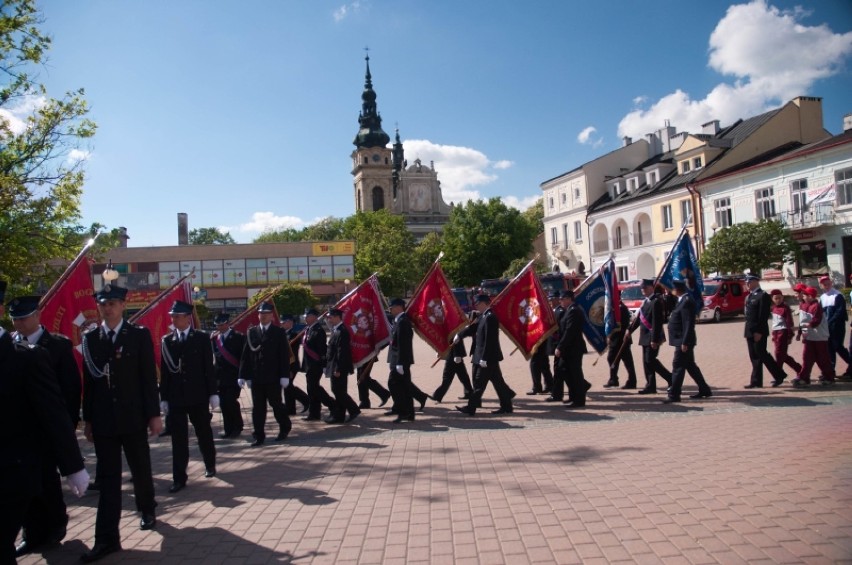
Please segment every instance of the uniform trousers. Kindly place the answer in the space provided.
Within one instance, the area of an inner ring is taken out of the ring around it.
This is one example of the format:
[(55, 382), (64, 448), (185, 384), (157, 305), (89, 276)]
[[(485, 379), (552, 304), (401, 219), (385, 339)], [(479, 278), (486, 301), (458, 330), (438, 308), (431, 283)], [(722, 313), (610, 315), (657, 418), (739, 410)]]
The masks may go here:
[(188, 421), (192, 423), (206, 470), (216, 470), (216, 456), (210, 419), (210, 414), (207, 403), (188, 406), (169, 406), (173, 428), (171, 432), (173, 465), (173, 483), (184, 484), (187, 480), (187, 470), (189, 457), (188, 436)]
[(846, 330), (845, 322), (829, 328), (828, 350), (829, 360), (833, 368), (836, 367), (836, 357), (839, 356), (845, 361), (848, 367), (852, 359), (844, 344)]
[(236, 385), (220, 385), (218, 390), (223, 421), (223, 432), (228, 435), (240, 433), (243, 429), (244, 425), (240, 405), (238, 400), (241, 393), (240, 387)]
[(561, 375), (562, 379), (568, 387), (568, 399), (572, 402), (577, 404), (584, 405), (586, 401), (587, 382), (584, 377), (582, 366), (583, 356), (583, 353), (563, 355), (557, 365), (557, 374)]
[(156, 506), (152, 476), (150, 452), (147, 436), (147, 430), (143, 428), (138, 431), (116, 436), (95, 435), (93, 439), (98, 463), (98, 478), (100, 485), (95, 531), (95, 543), (112, 544), (120, 542), (119, 525), (121, 510), (121, 484), (122, 470), (121, 453), (123, 449), (132, 478), (136, 508), (140, 513), (153, 515)]
[(322, 386), (321, 381), (323, 374), (321, 367), (310, 368), (306, 373), (307, 389), (309, 400), (309, 410), (308, 415), (312, 418), (319, 418), (321, 414), (321, 408), (324, 404), (332, 415), (336, 413), (336, 405), (334, 400)]
[(610, 381), (614, 382), (618, 382), (618, 374), (619, 366), (622, 361), (628, 373), (627, 384), (635, 386), (637, 380), (634, 361), (632, 354), (630, 343), (625, 345), (621, 356), (616, 361), (616, 357), (621, 347), (623, 341), (623, 337), (618, 337), (611, 342), (608, 350), (607, 361), (610, 368)]
[(767, 351), (768, 335), (762, 335), (761, 339), (756, 341), (752, 338), (746, 338), (749, 356), (752, 367), (750, 385), (763, 386), (763, 366), (765, 365), (773, 376), (775, 380), (783, 380), (786, 376), (781, 368)]
[[(15, 543), (32, 499), (32, 493), (30, 489), (20, 488), (14, 488), (3, 494), (3, 510), (0, 514), (0, 563), (16, 563), (15, 550)], [(3, 472), (0, 476), (0, 481), (13, 481), (21, 477), (11, 477), (14, 473)]]
[(442, 401), (453, 381), (456, 376), (464, 389), (465, 395), (468, 396), (473, 388), (470, 377), (465, 366), (464, 361), (456, 363), (453, 357), (448, 357), (445, 363), (442, 375), (442, 382), (431, 396), (438, 402)]
[(60, 531), (67, 526), (68, 519), (67, 510), (64, 500), (61, 478), (58, 472), (56, 459), (50, 452), (47, 445), (42, 454), (41, 477), (42, 492), (31, 499), (26, 513), (23, 520), (23, 539), (33, 546), (40, 544), (55, 532)]
[(493, 362), (487, 367), (478, 366), (474, 372), (473, 389), (468, 401), (468, 408), (472, 414), (477, 408), (481, 406), (481, 400), (489, 382), (493, 383), (496, 392), (502, 409), (508, 410), (512, 410), (512, 400), (516, 394), (508, 385), (505, 381), (498, 362)]
[(656, 391), (656, 374), (658, 374), (666, 381), (668, 385), (672, 385), (672, 373), (658, 360), (659, 347), (653, 349), (650, 345), (646, 346), (643, 345), (643, 365), (646, 381), (645, 389), (648, 390)]
[(388, 384), (389, 390), (394, 402), (394, 410), (400, 417), (407, 418), (414, 418), (414, 405), (411, 374), (409, 365), (402, 365), (403, 370), (400, 374), (395, 367), (391, 367), (388, 379)]
[[(543, 342), (530, 359), (529, 364), (532, 382), (532, 390), (536, 392), (540, 392), (552, 390), (553, 384), (553, 374), (551, 371), (549, 357), (547, 353), (547, 344)], [(542, 387), (542, 377), (544, 382)]]
[(267, 412), (267, 403), (272, 409), (274, 417), (279, 426), (279, 435), (286, 437), (290, 432), (292, 425), (289, 417), (283, 405), (282, 396), (282, 387), (278, 382), (257, 384), (253, 383), (251, 389), (253, 405), (252, 418), (255, 439), (261, 440), (265, 439), (265, 428)]
[(298, 401), (306, 410), (309, 406), (309, 397), (306, 392), (294, 384), (298, 372), (291, 372), (290, 381), (288, 385), (284, 390), (284, 403), (288, 414), (296, 414), (296, 402)]
[(684, 380), (687, 372), (697, 385), (699, 393), (708, 395), (711, 391), (709, 386), (706, 382), (700, 369), (695, 362), (694, 355), (694, 347), (689, 347), (687, 351), (682, 351), (681, 347), (676, 345), (672, 364), (671, 385), (668, 396), (674, 399), (680, 399)]
[(798, 378), (806, 382), (810, 382), (810, 376), (813, 365), (816, 363), (822, 373), (824, 380), (832, 381), (836, 378), (834, 369), (831, 365), (828, 350), (828, 345), (827, 341), (823, 341), (805, 340), (803, 344), (803, 361), (801, 370), (798, 374)]
[(792, 332), (785, 329), (783, 330), (776, 330), (772, 332), (772, 338), (774, 349), (774, 358), (777, 365), (783, 369), (784, 364), (789, 365), (797, 375), (801, 370), (801, 366), (788, 352), (789, 343)]
[(344, 420), (347, 412), (352, 416), (361, 413), (357, 404), (348, 393), (348, 375), (342, 374), (339, 376), (331, 376), (331, 390), (335, 400), (335, 409), (333, 412), (333, 418), (337, 420)]
[(371, 391), (375, 394), (385, 403), (391, 395), (390, 391), (383, 386), (369, 375), (363, 378), (359, 376), (357, 385), (359, 400), (364, 405), (369, 407), (370, 403), (370, 399), (369, 394)]

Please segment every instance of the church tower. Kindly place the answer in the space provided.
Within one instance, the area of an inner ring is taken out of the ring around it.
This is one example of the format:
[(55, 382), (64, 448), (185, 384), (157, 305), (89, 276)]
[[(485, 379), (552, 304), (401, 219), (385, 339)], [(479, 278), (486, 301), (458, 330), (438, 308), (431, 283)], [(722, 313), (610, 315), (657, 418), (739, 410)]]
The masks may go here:
[(381, 126), (382, 119), (377, 109), (375, 92), (373, 88), (368, 56), (367, 55), (365, 82), (359, 119), (359, 130), (353, 142), (356, 148), (351, 154), (353, 167), (355, 211), (376, 211), (384, 209), (395, 215), (403, 216), (406, 225), (418, 241), (430, 232), (441, 232), (449, 217), (452, 208), (443, 201), (440, 185), (433, 162), (426, 168), (418, 157), (410, 167), (405, 157), (403, 145), (397, 128), (393, 146), (389, 149), (390, 138)]

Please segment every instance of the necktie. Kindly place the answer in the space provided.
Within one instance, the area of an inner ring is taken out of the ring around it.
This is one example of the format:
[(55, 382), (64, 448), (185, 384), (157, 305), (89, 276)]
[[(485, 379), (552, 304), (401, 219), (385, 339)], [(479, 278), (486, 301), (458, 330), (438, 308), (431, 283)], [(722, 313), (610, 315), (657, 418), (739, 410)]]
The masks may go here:
[(109, 330), (107, 334), (110, 341), (114, 343), (115, 333), (115, 331), (113, 330)]
[(28, 342), (28, 340), (27, 336), (23, 336), (21, 337), (22, 341), (27, 342)]
[(184, 332), (180, 332), (179, 334), (180, 336), (180, 340), (178, 340), (182, 343), (184, 343), (186, 339), (186, 335)]

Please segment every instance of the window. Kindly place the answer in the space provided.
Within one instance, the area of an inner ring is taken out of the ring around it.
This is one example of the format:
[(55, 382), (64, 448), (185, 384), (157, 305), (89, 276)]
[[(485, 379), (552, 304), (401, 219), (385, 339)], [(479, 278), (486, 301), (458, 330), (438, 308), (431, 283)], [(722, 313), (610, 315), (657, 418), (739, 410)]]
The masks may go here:
[(686, 160), (681, 163), (681, 174), (684, 174), (690, 171), (690, 164), (689, 160)]
[(646, 181), (649, 186), (653, 186), (657, 183), (658, 179), (658, 172), (656, 171), (652, 171), (646, 174)]
[(642, 224), (641, 222), (637, 222), (637, 229), (635, 237), (635, 244), (638, 245), (643, 245)]
[(715, 221), (719, 228), (731, 227), (732, 223), (732, 214), (730, 198), (722, 198), (714, 201)]
[(764, 189), (759, 189), (755, 194), (757, 208), (756, 213), (758, 219), (769, 219), (775, 216), (774, 188), (766, 188)]
[(615, 228), (613, 236), (613, 249), (621, 249), (623, 245), (622, 244), (622, 226), (619, 225)]
[(618, 280), (621, 281), (628, 280), (628, 267), (626, 266), (618, 266), (617, 268), (617, 272)]
[(613, 188), (613, 192), (614, 196), (617, 196), (622, 193), (621, 192), (620, 187), (620, 183), (614, 183)]
[(702, 157), (698, 156), (700, 157), (697, 157), (693, 158), (693, 169), (698, 169), (702, 168)]
[(552, 245), (557, 245), (558, 243), (558, 237), (557, 228), (552, 226), (551, 231), (551, 237)]
[(372, 190), (373, 207), (373, 211), (377, 211), (385, 208), (384, 199), (384, 192), (382, 188), (376, 185)]
[(807, 179), (800, 179), (792, 182), (791, 184), (792, 212), (795, 213), (802, 212), (807, 210), (807, 192), (808, 186)]
[(852, 204), (852, 169), (846, 169), (846, 170), (835, 172), (836, 188), (839, 198), (839, 204), (843, 205)]
[(670, 204), (662, 206), (663, 228), (665, 230), (671, 230), (674, 226), (672, 212), (672, 208)]
[(580, 199), (580, 189), (576, 187), (574, 188), (573, 197), (574, 201), (579, 201)]
[(682, 222), (688, 225), (692, 225), (693, 221), (692, 216), (692, 201), (688, 199), (686, 200), (682, 200), (680, 204), (681, 206), (681, 214)]
[(548, 202), (549, 200), (549, 208), (552, 209), (554, 208), (554, 201), (553, 197), (549, 197)]
[(567, 193), (564, 193), (564, 191), (561, 195), (561, 201), (563, 205), (566, 204), (567, 204)]
[(569, 227), (567, 223), (566, 223), (562, 225), (563, 237), (563, 241), (565, 245), (567, 245), (569, 240)]
[(574, 238), (575, 242), (583, 242), (582, 226), (580, 221), (574, 221)]

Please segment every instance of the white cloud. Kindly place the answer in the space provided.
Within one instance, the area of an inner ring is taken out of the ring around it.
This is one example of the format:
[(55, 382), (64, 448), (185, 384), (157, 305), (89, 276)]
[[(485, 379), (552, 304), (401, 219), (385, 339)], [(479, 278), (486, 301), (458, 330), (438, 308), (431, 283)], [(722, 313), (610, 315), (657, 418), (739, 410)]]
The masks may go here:
[(77, 149), (72, 149), (69, 153), (67, 157), (67, 163), (72, 164), (76, 164), (82, 161), (88, 160), (91, 156), (91, 152), (89, 151)]
[(350, 14), (359, 11), (362, 7), (362, 3), (358, 0), (357, 0), (347, 4), (342, 5), (336, 9), (333, 13), (333, 17), (335, 22), (339, 22), (346, 18)]
[(268, 230), (277, 230), (289, 228), (293, 228), (300, 229), (308, 224), (300, 218), (293, 216), (277, 216), (273, 212), (266, 211), (262, 212), (254, 212), (251, 217), (251, 220), (235, 227), (223, 226), (218, 227), (221, 231), (247, 233), (261, 233)]
[(473, 188), (492, 183), (498, 179), (496, 172), (510, 168), (514, 163), (507, 160), (492, 161), (481, 151), (466, 147), (437, 144), (427, 140), (405, 140), (404, 145), (409, 166), (419, 157), (424, 165), (428, 166), (434, 161), (442, 189), (444, 201), (457, 203), (482, 198), (481, 193)]
[(43, 96), (28, 95), (21, 98), (21, 99), (5, 108), (0, 108), (0, 121), (15, 135), (19, 135), (25, 131), (27, 127), (27, 118), (32, 115), (46, 104), (46, 98)]
[(598, 137), (593, 139), (592, 135), (598, 132), (596, 128), (592, 126), (588, 126), (579, 133), (577, 137), (577, 141), (582, 144), (586, 144), (596, 148), (601, 146), (603, 143), (603, 137)]
[(695, 100), (686, 92), (679, 89), (647, 107), (645, 97), (634, 98), (634, 109), (621, 119), (618, 128), (619, 136), (641, 137), (662, 127), (667, 120), (681, 131), (699, 131), (701, 124), (718, 118), (723, 125), (775, 108), (797, 96), (808, 94), (817, 81), (841, 72), (845, 59), (852, 54), (852, 32), (834, 33), (827, 25), (805, 26), (799, 22), (807, 14), (800, 8), (790, 11), (782, 11), (763, 0), (755, 0), (749, 3), (731, 6), (712, 32), (709, 41), (709, 67), (721, 74), (733, 78), (733, 82), (717, 84), (703, 99)]
[(542, 198), (541, 195), (534, 195), (520, 198), (513, 196), (502, 197), (502, 200), (507, 206), (515, 208), (522, 211), (526, 210), (535, 204), (538, 200)]

